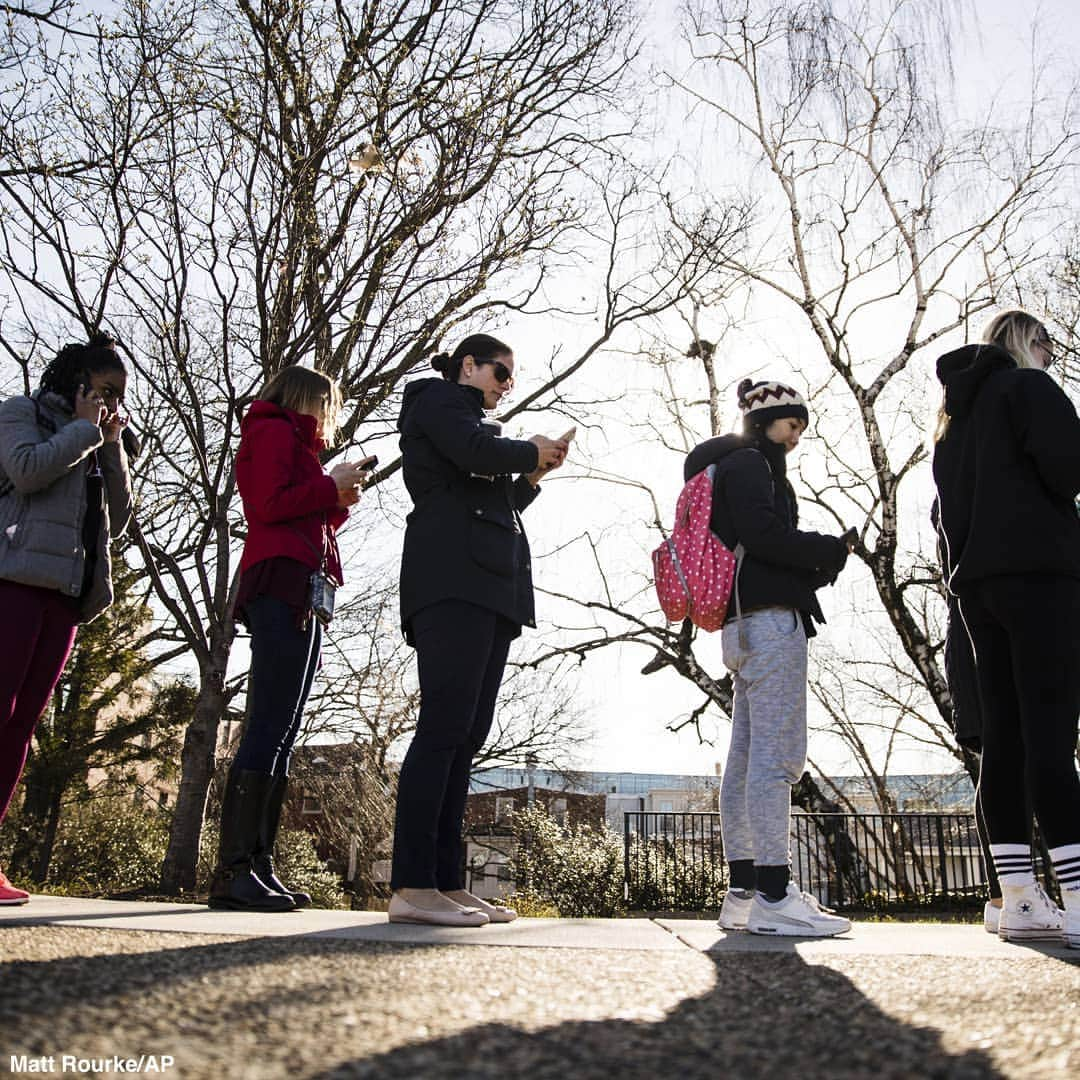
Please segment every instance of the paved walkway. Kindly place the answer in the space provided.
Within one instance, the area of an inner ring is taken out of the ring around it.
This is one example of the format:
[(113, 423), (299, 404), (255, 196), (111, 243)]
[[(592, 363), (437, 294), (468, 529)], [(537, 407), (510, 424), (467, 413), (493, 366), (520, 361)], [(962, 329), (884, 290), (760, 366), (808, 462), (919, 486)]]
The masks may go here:
[(708, 953), (747, 952), (795, 952), (803, 956), (928, 956), (1014, 960), (1031, 958), (1031, 951), (1080, 963), (1080, 950), (1068, 950), (1063, 944), (1039, 943), (1026, 949), (1004, 943), (969, 923), (854, 922), (852, 932), (841, 937), (815, 940), (772, 938), (720, 931), (713, 920), (674, 919), (571, 919), (523, 918), (509, 924), (492, 924), (475, 930), (390, 924), (384, 912), (309, 910), (277, 915), (216, 911), (194, 904), (125, 902), (39, 895), (25, 906), (0, 909), (0, 928), (6, 925), (63, 925), (105, 929), (152, 931), (250, 937), (306, 937), (405, 944), (507, 946), (536, 948), (607, 949), (642, 951), (680, 951), (688, 948)]
[(975, 925), (859, 922), (847, 936), (821, 941), (776, 940), (720, 932), (712, 922), (672, 919), (532, 920), (468, 930), (389, 925), (380, 913), (315, 911), (255, 917), (192, 905), (115, 902), (40, 896), (24, 907), (0, 909), (0, 1073), (115, 1076), (162, 1074), (199, 1080), (358, 1077), (574, 1080), (718, 1080), (723, 1077), (801, 1078), (1074, 1077), (1080, 1075), (1080, 952), (1053, 946), (1026, 948), (1002, 944)]

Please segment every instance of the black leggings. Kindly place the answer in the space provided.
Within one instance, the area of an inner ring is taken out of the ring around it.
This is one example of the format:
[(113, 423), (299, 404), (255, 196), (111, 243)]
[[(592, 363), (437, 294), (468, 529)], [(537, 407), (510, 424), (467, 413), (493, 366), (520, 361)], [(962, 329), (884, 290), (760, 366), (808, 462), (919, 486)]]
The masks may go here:
[(285, 601), (261, 593), (247, 603), (246, 613), (251, 633), (251, 664), (248, 685), (246, 718), (243, 735), (234, 760), (235, 768), (282, 776), (288, 774), (291, 753), (301, 725), (303, 712), (319, 662), (322, 627), (313, 616), (304, 628), (298, 628), (296, 612)]
[[(1080, 786), (1075, 759), (1080, 709), (1080, 580), (1048, 575), (1011, 575), (984, 579), (962, 590), (960, 607), (974, 646), (983, 719), (982, 752), (979, 791), (991, 844), (1030, 842), (1032, 809), (1049, 848), (1080, 842)], [(1032, 804), (1026, 805), (1025, 787)]]
[(399, 777), (391, 883), (392, 889), (429, 887), (451, 892), (464, 888), (462, 824), (473, 757), (482, 746), (490, 730), (510, 643), (520, 633), (520, 626), (493, 612), (463, 601), (448, 600), (425, 607), (411, 618), (411, 626), (417, 650), (421, 703), (416, 732), (404, 760)]

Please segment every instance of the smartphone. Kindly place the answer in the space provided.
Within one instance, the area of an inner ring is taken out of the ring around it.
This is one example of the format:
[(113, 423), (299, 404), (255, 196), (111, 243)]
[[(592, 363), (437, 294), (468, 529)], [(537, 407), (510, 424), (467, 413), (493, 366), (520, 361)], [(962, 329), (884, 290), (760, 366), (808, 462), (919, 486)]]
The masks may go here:
[[(371, 455), (359, 463), (363, 469), (373, 474), (379, 463), (378, 455)], [(365, 487), (373, 481), (374, 475), (368, 477), (364, 484)]]
[(562, 441), (570, 442), (575, 438), (577, 427), (572, 427), (560, 437)]

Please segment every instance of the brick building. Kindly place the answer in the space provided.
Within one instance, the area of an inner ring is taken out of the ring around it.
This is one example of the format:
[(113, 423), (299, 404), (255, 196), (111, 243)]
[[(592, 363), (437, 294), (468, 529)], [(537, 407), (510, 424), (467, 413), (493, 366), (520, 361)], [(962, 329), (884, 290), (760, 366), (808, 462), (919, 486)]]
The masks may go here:
[[(589, 794), (535, 787), (532, 792), (534, 804), (545, 809), (552, 818), (562, 825), (588, 825), (599, 827), (605, 821), (605, 796), (601, 794)], [(465, 826), (467, 831), (506, 825), (512, 812), (523, 809), (529, 803), (529, 789), (525, 787), (469, 793), (466, 801)]]

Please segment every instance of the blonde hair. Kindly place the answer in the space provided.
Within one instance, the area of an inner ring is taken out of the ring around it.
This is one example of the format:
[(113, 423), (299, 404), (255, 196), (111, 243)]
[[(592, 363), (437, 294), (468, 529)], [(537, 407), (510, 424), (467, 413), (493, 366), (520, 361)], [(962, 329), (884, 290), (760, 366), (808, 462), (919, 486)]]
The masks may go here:
[(337, 383), (321, 372), (293, 364), (274, 375), (265, 385), (258, 398), (299, 413), (311, 415), (321, 418), (323, 427), (323, 440), (328, 446), (332, 444), (337, 433), (342, 403), (342, 396)]
[(1046, 333), (1045, 327), (1041, 320), (1027, 312), (1019, 309), (1012, 309), (1000, 313), (989, 322), (983, 332), (983, 341), (1001, 348), (1010, 354), (1019, 367), (1041, 369), (1042, 365), (1035, 360), (1031, 348), (1036, 338)]
[[(1036, 339), (1047, 333), (1043, 322), (1028, 312), (1020, 309), (1011, 309), (999, 313), (985, 326), (982, 336), (982, 343), (996, 346), (1008, 353), (1020, 368), (1042, 369), (1042, 365), (1036, 361), (1031, 348)], [(933, 444), (939, 442), (947, 433), (950, 419), (945, 410), (943, 395), (936, 417), (932, 439)]]
[(941, 402), (937, 408), (932, 435), (930, 442), (930, 450), (938, 442), (942, 440), (947, 433), (950, 419), (949, 414), (945, 411), (944, 394), (943, 390)]

